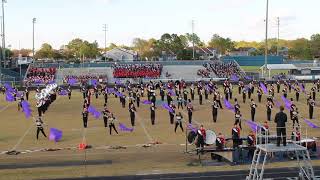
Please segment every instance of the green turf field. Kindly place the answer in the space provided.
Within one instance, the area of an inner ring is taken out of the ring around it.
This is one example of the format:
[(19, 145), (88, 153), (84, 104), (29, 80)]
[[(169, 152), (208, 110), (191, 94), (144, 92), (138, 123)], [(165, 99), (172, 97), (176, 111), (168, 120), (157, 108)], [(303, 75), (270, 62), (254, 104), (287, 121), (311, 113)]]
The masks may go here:
[[(49, 128), (56, 128), (63, 131), (63, 139), (59, 142), (55, 143), (40, 135), (40, 140), (36, 140), (35, 124), (31, 118), (27, 120), (22, 112), (18, 112), (16, 102), (10, 103), (4, 101), (4, 95), (0, 95), (1, 124), (0, 129), (0, 152), (13, 149), (24, 152), (28, 150), (38, 150), (46, 148), (63, 149), (58, 151), (28, 152), (24, 154), (12, 155), (0, 154), (0, 166), (11, 165), (39, 164), (35, 167), (12, 169), (4, 168), (0, 169), (0, 179), (24, 179), (57, 178), (88, 176), (102, 176), (136, 174), (168, 173), (185, 172), (195, 172), (238, 169), (248, 169), (248, 165), (236, 166), (203, 167), (198, 164), (197, 156), (184, 153), (185, 147), (185, 133), (178, 129), (176, 134), (173, 126), (169, 122), (169, 116), (167, 111), (159, 106), (156, 111), (156, 126), (151, 126), (149, 105), (141, 105), (136, 114), (136, 126), (133, 132), (122, 132), (118, 135), (109, 135), (108, 129), (104, 128), (102, 119), (95, 119), (89, 115), (88, 129), (84, 131), (82, 127), (81, 107), (83, 102), (82, 95), (78, 90), (73, 90), (72, 99), (68, 100), (66, 96), (61, 96), (53, 103), (43, 118), (46, 124), (45, 131), (49, 135)], [(217, 133), (221, 132), (227, 137), (231, 137), (231, 131), (234, 121), (234, 113), (225, 109), (218, 111), (218, 123), (212, 123), (211, 110), (211, 102), (204, 100), (204, 105), (200, 106), (198, 100), (198, 96), (195, 96), (194, 107), (194, 121), (195, 125), (203, 124), (205, 128), (213, 130)], [(113, 112), (119, 121), (130, 127), (129, 113), (127, 108), (122, 108), (117, 98), (109, 97), (108, 108)], [(51, 167), (45, 166), (49, 164), (79, 161), (84, 163), (85, 157), (87, 162), (96, 161), (112, 161), (112, 164), (106, 163), (86, 166), (82, 165)], [(261, 123), (266, 120), (266, 98), (263, 98), (263, 102), (258, 104), (256, 116), (257, 121)], [(300, 101), (296, 103), (302, 116), (306, 117), (308, 111), (305, 98), (302, 93)], [(249, 99), (245, 104), (240, 101), (241, 109), (244, 118), (250, 119)], [(92, 103), (97, 109), (102, 110), (104, 101), (102, 96), (98, 99), (92, 98)], [(85, 151), (76, 149), (83, 140), (93, 147)], [(320, 137), (319, 130), (308, 128), (308, 137)], [(320, 107), (315, 107), (315, 119), (311, 121), (319, 125)], [(291, 161), (270, 165), (266, 167), (289, 166), (295, 166)], [(242, 121), (243, 129), (242, 136), (246, 136), (251, 129)], [(35, 116), (36, 112), (34, 94), (32, 92), (30, 101)], [(237, 86), (234, 86), (234, 95), (240, 100), (242, 96), (237, 94)], [(181, 111), (187, 120), (187, 113), (186, 108), (175, 112)], [(127, 149), (114, 149), (110, 146), (123, 146)], [(143, 147), (145, 144), (157, 142), (160, 144)], [(306, 130), (306, 124), (300, 119), (302, 127)], [(278, 110), (274, 109), (272, 113), (272, 118)], [(288, 127), (291, 127), (292, 122), (288, 121)], [(209, 154), (202, 158), (210, 159)], [(280, 102), (280, 97), (278, 93), (276, 97)], [(188, 149), (195, 148), (191, 144)], [(257, 101), (256, 94), (252, 97)], [(274, 123), (270, 122), (271, 127), (274, 127)], [(293, 98), (293, 92), (288, 96)], [(312, 162), (319, 165), (319, 161)], [(208, 98), (212, 100), (212, 94)]]

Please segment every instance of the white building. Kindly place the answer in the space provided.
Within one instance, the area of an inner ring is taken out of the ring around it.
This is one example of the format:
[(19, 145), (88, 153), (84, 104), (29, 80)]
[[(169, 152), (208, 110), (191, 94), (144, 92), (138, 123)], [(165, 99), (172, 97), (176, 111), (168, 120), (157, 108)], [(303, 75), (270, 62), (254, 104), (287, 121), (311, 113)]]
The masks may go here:
[(113, 61), (133, 61), (138, 60), (138, 53), (134, 51), (121, 48), (117, 48), (119, 47), (115, 48), (106, 52), (107, 53), (103, 54), (103, 58), (105, 57), (109, 59), (113, 59)]

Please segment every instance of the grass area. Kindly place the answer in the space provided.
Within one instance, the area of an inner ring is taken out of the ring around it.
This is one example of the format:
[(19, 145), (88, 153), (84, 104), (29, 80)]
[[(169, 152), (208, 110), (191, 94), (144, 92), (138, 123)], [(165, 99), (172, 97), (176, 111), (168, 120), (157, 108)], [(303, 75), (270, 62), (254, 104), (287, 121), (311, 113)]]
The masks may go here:
[[(242, 69), (246, 72), (254, 72), (261, 73), (260, 66), (241, 66)], [(270, 74), (272, 75), (270, 76), (276, 75), (281, 73), (288, 74), (288, 70), (272, 70)]]
[[(136, 114), (136, 125), (132, 133), (122, 132), (118, 135), (109, 135), (108, 129), (104, 128), (102, 119), (97, 120), (90, 116), (85, 137), (86, 142), (94, 148), (84, 151), (75, 149), (67, 149), (50, 152), (38, 152), (22, 154), (15, 156), (0, 154), (0, 165), (25, 164), (39, 163), (39, 167), (31, 168), (9, 169), (4, 168), (0, 169), (0, 179), (27, 179), (60, 178), (86, 176), (103, 176), (154, 173), (172, 173), (195, 172), (240, 169), (248, 169), (248, 165), (240, 166), (204, 167), (197, 165), (191, 166), (197, 163), (197, 156), (184, 154), (185, 146), (181, 145), (185, 143), (185, 133), (178, 129), (176, 134), (174, 130), (174, 126), (170, 124), (168, 112), (159, 106), (156, 111), (156, 126), (151, 126), (149, 105), (141, 105)], [(59, 142), (55, 143), (40, 135), (40, 139), (36, 141), (36, 129), (32, 119), (27, 120), (22, 112), (17, 112), (17, 102), (9, 103), (4, 101), (5, 97), (1, 93), (0, 98), (1, 125), (0, 130), (0, 152), (12, 149), (14, 147), (19, 151), (47, 148), (60, 148), (77, 147), (82, 142), (84, 132), (82, 126), (81, 108), (83, 100), (82, 95), (78, 90), (74, 90), (70, 101), (64, 96), (59, 97), (50, 107), (44, 118), (46, 124), (45, 131), (49, 135), (49, 128), (56, 128), (63, 131), (63, 139)], [(212, 123), (211, 108), (211, 102), (204, 100), (204, 105), (199, 105), (198, 96), (194, 102), (194, 122), (201, 124), (207, 129), (213, 130), (217, 133), (221, 132), (230, 138), (235, 115), (227, 109), (219, 110), (217, 123)], [(110, 96), (108, 106), (120, 122), (130, 127), (129, 109), (120, 107), (119, 99)], [(47, 167), (46, 164), (61, 162), (84, 161), (86, 156), (86, 161), (95, 160), (111, 160), (113, 164), (92, 165), (85, 167), (81, 165), (62, 167)], [(259, 123), (264, 122), (266, 118), (265, 97), (262, 103), (258, 103), (256, 118)], [(302, 93), (300, 101), (296, 103), (302, 116), (307, 117), (308, 111), (305, 98)], [(240, 103), (242, 113), (245, 119), (250, 119), (249, 99), (246, 104)], [(97, 99), (93, 97), (91, 102), (97, 109), (102, 110), (104, 101), (102, 96)], [(308, 129), (308, 137), (320, 137), (319, 131), (314, 129)], [(242, 124), (243, 128), (241, 135), (246, 136), (250, 130), (243, 120)], [(267, 167), (296, 165), (291, 162), (284, 162), (279, 164), (271, 164)], [(141, 145), (156, 141), (163, 143), (162, 144), (146, 148)], [(36, 114), (34, 95), (32, 92), (30, 102), (34, 114)], [(120, 150), (107, 148), (115, 145), (128, 147)], [(238, 86), (234, 86), (234, 96), (240, 100), (242, 96), (236, 92)], [(320, 107), (315, 107), (315, 117), (320, 118)], [(180, 110), (187, 121), (187, 112), (185, 108)], [(313, 165), (320, 165), (320, 161), (314, 161)], [(272, 118), (278, 110), (274, 109), (272, 113)], [(302, 127), (306, 128), (306, 124), (301, 120)], [(275, 96), (280, 102), (280, 93)], [(292, 127), (292, 122), (289, 120), (288, 127)], [(269, 126), (274, 127), (275, 125), (272, 121)], [(293, 91), (288, 97), (294, 97)], [(320, 124), (317, 120), (312, 120), (316, 124)], [(255, 93), (252, 98), (257, 99)], [(208, 98), (212, 100), (212, 94)], [(193, 144), (188, 148), (194, 148)], [(141, 101), (146, 100), (145, 96)], [(211, 158), (207, 155), (206, 159)]]

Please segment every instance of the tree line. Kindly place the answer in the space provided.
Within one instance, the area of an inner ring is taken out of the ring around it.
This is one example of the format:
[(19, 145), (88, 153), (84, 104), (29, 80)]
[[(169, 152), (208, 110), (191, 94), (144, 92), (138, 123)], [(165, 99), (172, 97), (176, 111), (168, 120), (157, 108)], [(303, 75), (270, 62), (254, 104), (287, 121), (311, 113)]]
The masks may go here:
[[(223, 37), (217, 34), (214, 34), (211, 39), (207, 42), (202, 41), (197, 34), (193, 34), (187, 33), (182, 35), (165, 33), (158, 39), (153, 38), (149, 39), (135, 38), (130, 46), (111, 44), (107, 49), (99, 48), (97, 41), (91, 42), (77, 38), (70, 41), (67, 45), (63, 45), (60, 49), (53, 49), (51, 45), (47, 43), (43, 44), (40, 49), (35, 52), (35, 59), (58, 59), (69, 60), (92, 59), (100, 58), (104, 52), (117, 47), (129, 50), (137, 51), (141, 60), (155, 60), (160, 57), (166, 55), (173, 55), (177, 57), (177, 59), (189, 60), (193, 59), (193, 45), (200, 48), (207, 48), (205, 47), (215, 48), (220, 54), (225, 55), (240, 48), (252, 47), (256, 49), (251, 55), (264, 55), (265, 47), (265, 41), (256, 41), (234, 41), (229, 38)], [(268, 48), (269, 54), (276, 54), (278, 49), (288, 48), (288, 59), (313, 59), (320, 56), (320, 34), (314, 34), (309, 39), (303, 38), (299, 38), (294, 40), (276, 39), (269, 39)], [(16, 57), (20, 54), (23, 56), (28, 56), (33, 52), (29, 49), (23, 49), (19, 50), (7, 50), (5, 53), (12, 57)], [(195, 59), (199, 59), (200, 54), (196, 53), (195, 55)]]

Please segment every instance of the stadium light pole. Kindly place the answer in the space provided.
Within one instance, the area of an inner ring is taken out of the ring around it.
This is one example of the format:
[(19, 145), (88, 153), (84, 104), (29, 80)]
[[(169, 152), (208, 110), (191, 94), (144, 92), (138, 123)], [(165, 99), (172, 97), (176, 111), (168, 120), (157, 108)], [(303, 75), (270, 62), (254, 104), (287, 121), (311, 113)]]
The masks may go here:
[(193, 60), (195, 60), (195, 47), (194, 44), (195, 46), (194, 39), (194, 20), (192, 20), (192, 39), (193, 53)]
[(35, 61), (34, 57), (35, 55), (35, 28), (36, 18), (34, 18), (32, 19), (33, 27), (33, 47), (32, 51), (33, 57), (33, 61)]
[(276, 33), (278, 33), (277, 42), (277, 56), (279, 56), (279, 52), (280, 46), (279, 45), (280, 31), (279, 33), (280, 25), (280, 20), (278, 16), (277, 18), (277, 28), (278, 32)]
[(108, 27), (107, 24), (103, 24), (104, 38), (104, 59), (106, 63), (106, 53), (107, 39), (107, 31)]
[(4, 64), (4, 69), (6, 65), (5, 54), (5, 23), (4, 19), (5, 21), (4, 16), (4, 3), (8, 2), (6, 0), (2, 0), (2, 57)]
[(265, 23), (266, 27), (264, 28), (266, 28), (265, 37), (265, 77), (267, 73), (267, 72), (268, 56), (267, 58), (268, 54), (268, 14), (269, 4), (269, 0), (267, 0), (266, 9), (266, 17), (265, 21), (266, 25)]

